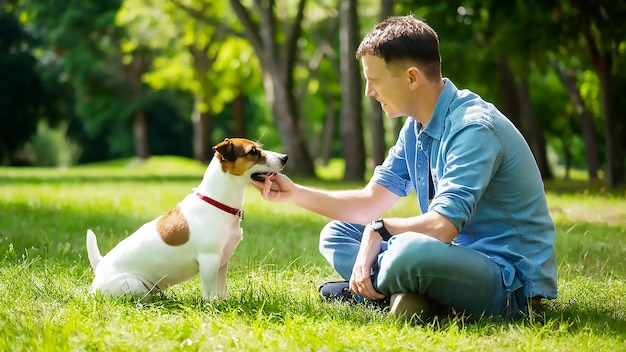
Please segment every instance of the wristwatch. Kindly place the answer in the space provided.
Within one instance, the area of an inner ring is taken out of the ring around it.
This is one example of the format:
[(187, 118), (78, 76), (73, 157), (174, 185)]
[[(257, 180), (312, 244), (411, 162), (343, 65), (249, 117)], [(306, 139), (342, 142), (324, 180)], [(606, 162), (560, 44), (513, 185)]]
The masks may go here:
[(382, 219), (374, 220), (371, 224), (372, 229), (377, 232), (379, 233), (383, 240), (384, 241), (389, 241), (389, 240), (392, 236), (386, 228), (385, 229), (384, 223)]

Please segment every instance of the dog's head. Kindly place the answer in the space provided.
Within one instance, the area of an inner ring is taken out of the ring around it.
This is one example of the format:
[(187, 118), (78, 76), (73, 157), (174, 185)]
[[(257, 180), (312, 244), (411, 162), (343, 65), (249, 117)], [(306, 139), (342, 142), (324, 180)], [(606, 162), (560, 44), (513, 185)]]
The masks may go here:
[(228, 138), (213, 147), (214, 157), (220, 160), (223, 171), (237, 176), (248, 175), (252, 180), (263, 181), (269, 176), (282, 170), (287, 162), (288, 155), (265, 150), (264, 151), (261, 144), (242, 138)]

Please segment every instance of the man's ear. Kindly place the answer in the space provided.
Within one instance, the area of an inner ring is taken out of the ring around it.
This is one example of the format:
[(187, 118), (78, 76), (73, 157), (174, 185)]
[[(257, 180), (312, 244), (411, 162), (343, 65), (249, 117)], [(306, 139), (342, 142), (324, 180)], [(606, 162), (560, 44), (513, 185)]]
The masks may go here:
[(227, 138), (225, 140), (219, 143), (212, 148), (215, 156), (221, 161), (233, 161), (236, 159), (233, 150), (234, 150), (232, 142)]
[(421, 72), (417, 67), (413, 66), (411, 66), (405, 71), (408, 79), (409, 79), (409, 84), (413, 85), (415, 84), (419, 84), (419, 83), (421, 76)]

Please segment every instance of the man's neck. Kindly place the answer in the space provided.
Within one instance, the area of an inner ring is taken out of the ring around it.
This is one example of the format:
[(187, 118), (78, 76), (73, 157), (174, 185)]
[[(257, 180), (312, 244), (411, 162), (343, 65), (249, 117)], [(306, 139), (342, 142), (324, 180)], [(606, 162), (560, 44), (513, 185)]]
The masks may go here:
[(438, 100), (441, 93), (444, 87), (444, 82), (442, 78), (437, 82), (429, 82), (424, 85), (418, 95), (422, 99), (419, 99), (418, 104), (418, 112), (417, 116), (412, 116), (413, 119), (421, 123), (425, 127), (431, 119)]

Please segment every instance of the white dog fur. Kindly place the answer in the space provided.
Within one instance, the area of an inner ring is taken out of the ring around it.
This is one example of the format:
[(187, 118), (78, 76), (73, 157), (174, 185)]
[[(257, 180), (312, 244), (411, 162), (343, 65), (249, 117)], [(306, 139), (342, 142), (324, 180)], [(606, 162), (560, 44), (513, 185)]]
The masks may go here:
[(94, 233), (88, 229), (86, 240), (88, 256), (95, 275), (90, 292), (99, 291), (108, 296), (135, 298), (149, 303), (152, 299), (152, 294), (192, 278), (199, 273), (201, 278), (203, 298), (209, 300), (226, 295), (226, 277), (229, 259), (242, 238), (240, 222), (243, 217), (242, 207), (246, 185), (252, 180), (262, 180), (269, 175), (281, 171), (287, 161), (287, 155), (263, 150), (260, 144), (241, 138), (227, 139), (213, 147), (214, 155), (206, 170), (200, 185), (171, 211), (143, 225), (134, 233), (120, 242), (105, 257), (101, 256)]

